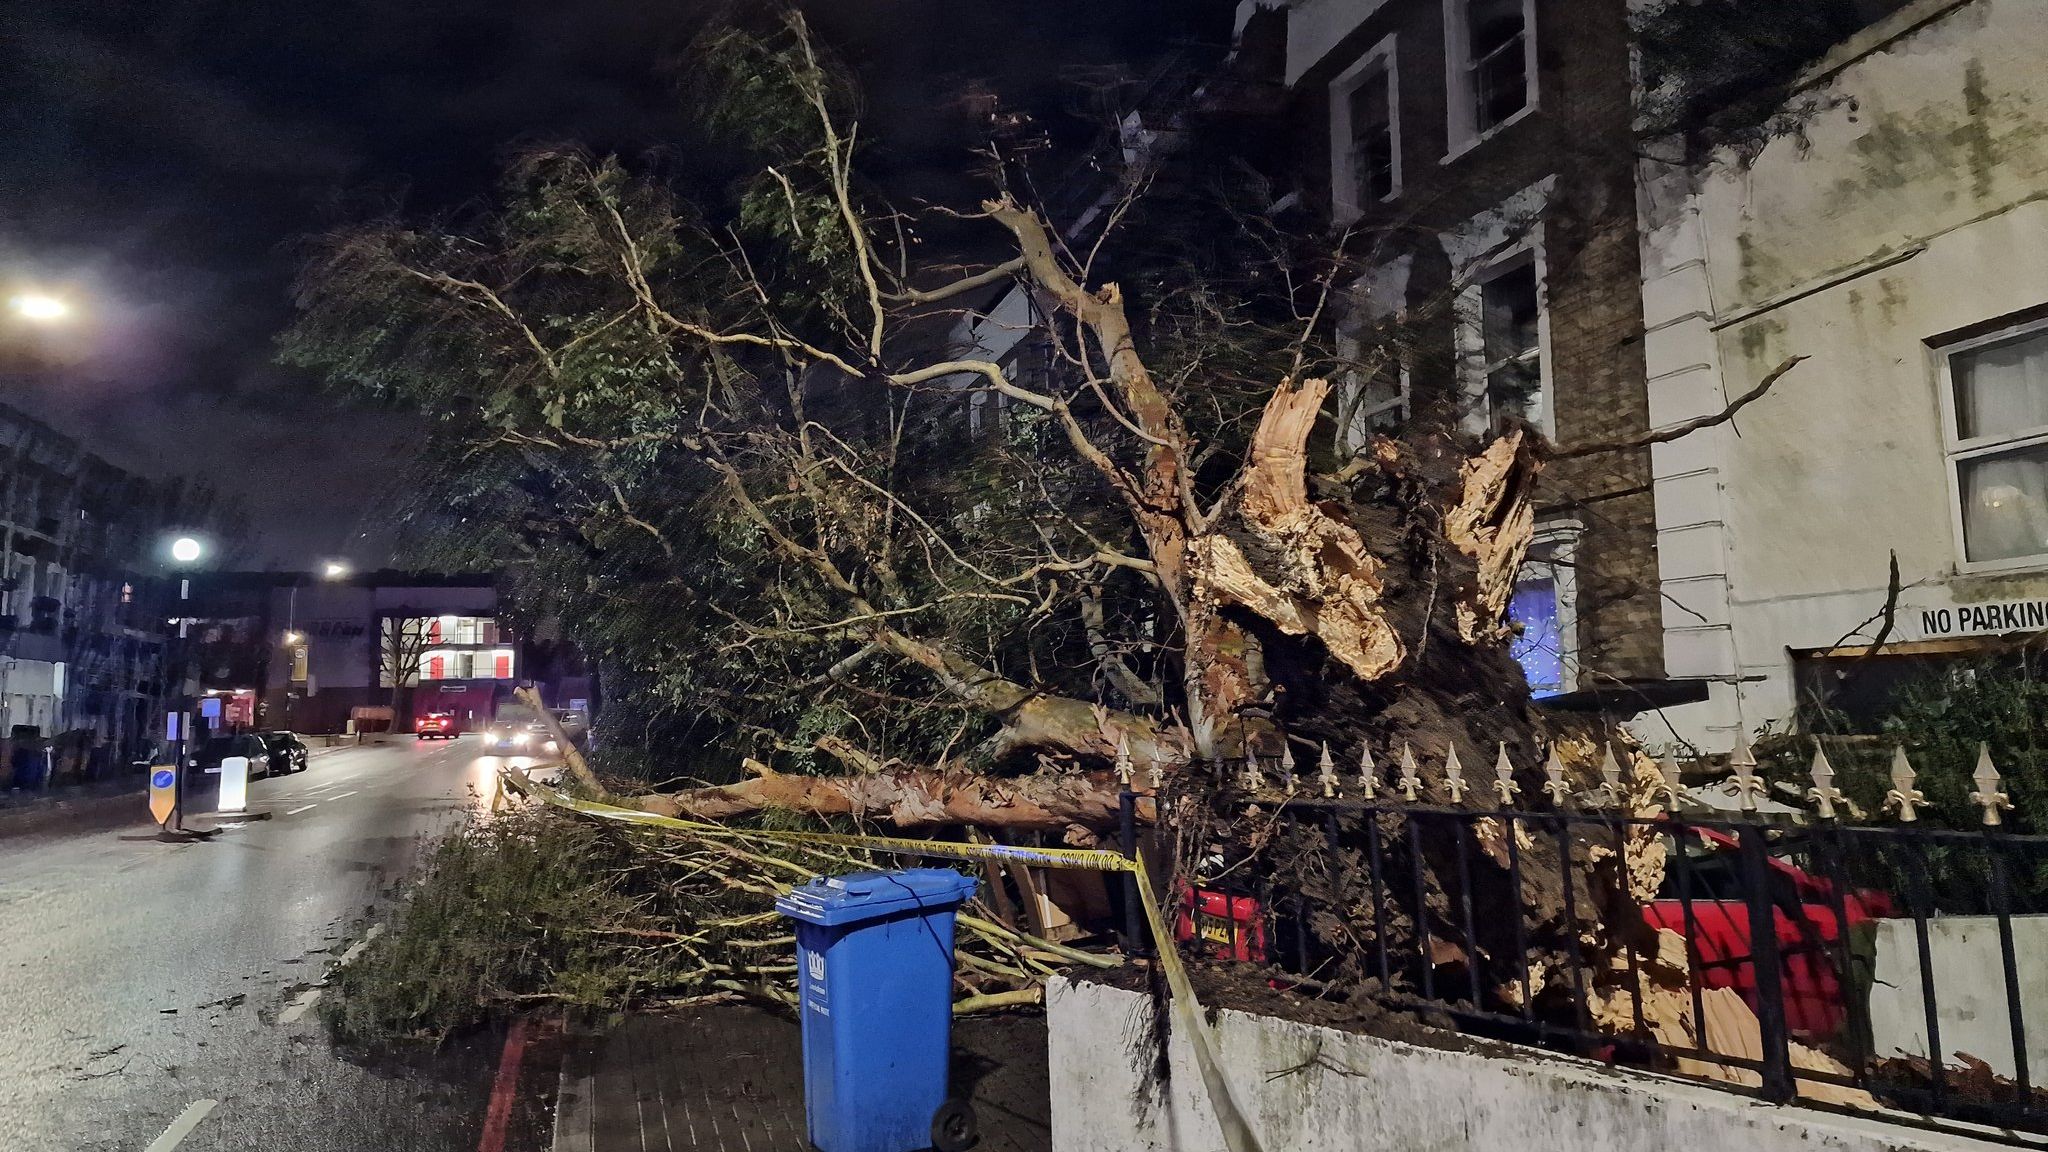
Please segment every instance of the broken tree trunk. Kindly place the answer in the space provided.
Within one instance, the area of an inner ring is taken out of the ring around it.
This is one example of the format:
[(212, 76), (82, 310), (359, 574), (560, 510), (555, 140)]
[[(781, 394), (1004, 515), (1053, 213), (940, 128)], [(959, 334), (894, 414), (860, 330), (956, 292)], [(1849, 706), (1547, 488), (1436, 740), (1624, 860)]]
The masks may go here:
[[(1116, 826), (1121, 785), (1108, 772), (1041, 773), (1007, 778), (966, 771), (908, 769), (853, 776), (808, 776), (780, 773), (751, 762), (752, 778), (732, 784), (640, 797), (636, 804), (644, 810), (711, 821), (727, 820), (773, 810), (884, 821), (906, 831), (965, 825), (987, 828), (1059, 832), (1080, 839), (1080, 830), (1102, 830)], [(1140, 795), (1140, 819), (1151, 820), (1151, 796)]]
[(1312, 379), (1295, 386), (1284, 382), (1269, 401), (1252, 440), (1233, 515), (1218, 529), (1199, 538), (1193, 547), (1194, 599), (1208, 609), (1244, 609), (1287, 635), (1317, 637), (1330, 657), (1360, 679), (1373, 681), (1397, 669), (1406, 653), (1382, 607), (1382, 568), (1357, 531), (1330, 506), (1311, 505), (1306, 494), (1306, 444), (1330, 389), (1327, 380)]

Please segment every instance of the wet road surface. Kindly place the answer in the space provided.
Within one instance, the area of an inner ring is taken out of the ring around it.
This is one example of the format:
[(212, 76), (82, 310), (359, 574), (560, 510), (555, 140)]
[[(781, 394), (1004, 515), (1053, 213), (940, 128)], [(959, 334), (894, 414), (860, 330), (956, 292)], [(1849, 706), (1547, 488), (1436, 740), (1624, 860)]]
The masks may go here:
[[(251, 784), (251, 808), (270, 812), (268, 820), (230, 823), (210, 842), (160, 843), (139, 796), (117, 800), (134, 818), (100, 812), (22, 833), (0, 826), (0, 1149), (339, 1152), (475, 1149), (502, 1044), (487, 1034), (400, 1061), (335, 1051), (310, 986), (381, 918), (427, 836), (465, 818), (485, 802), (498, 759), (478, 755), (473, 740), (421, 746), (408, 741), (317, 755), (306, 772)], [(534, 1138), (515, 1134), (512, 1149)]]

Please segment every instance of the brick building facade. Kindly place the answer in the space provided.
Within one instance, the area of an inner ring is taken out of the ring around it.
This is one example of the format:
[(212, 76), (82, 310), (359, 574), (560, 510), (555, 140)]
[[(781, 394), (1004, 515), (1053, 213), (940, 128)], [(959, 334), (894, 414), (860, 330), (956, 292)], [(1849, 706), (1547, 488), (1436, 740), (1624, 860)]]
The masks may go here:
[[(1252, 0), (1241, 8), (1240, 55), (1258, 55), (1284, 69), (1299, 191), (1306, 206), (1348, 238), (1362, 271), (1349, 297), (1359, 341), (1394, 345), (1394, 358), (1375, 373), (1363, 354), (1347, 415), (1359, 440), (1370, 427), (1415, 422), (1461, 425), (1475, 433), (1517, 418), (1565, 448), (1635, 438), (1650, 430), (1642, 343), (1641, 262), (1635, 197), (1629, 19), (1625, 0)], [(1624, 712), (1675, 695), (1664, 675), (1654, 499), (1647, 448), (1554, 461), (1545, 472), (1536, 547), (1515, 601), (1532, 685), (1562, 706), (1596, 704)]]

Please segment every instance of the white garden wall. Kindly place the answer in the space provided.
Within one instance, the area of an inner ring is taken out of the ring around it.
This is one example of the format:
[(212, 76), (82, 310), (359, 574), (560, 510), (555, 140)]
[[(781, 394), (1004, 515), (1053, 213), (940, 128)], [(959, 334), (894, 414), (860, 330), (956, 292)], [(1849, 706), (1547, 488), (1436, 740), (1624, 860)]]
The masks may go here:
[[(1217, 1013), (1219, 1058), (1243, 1108), (1267, 1152), (1451, 1152), (1466, 1148), (1500, 1152), (1641, 1152), (1665, 1149), (1740, 1149), (1757, 1152), (1982, 1152), (2007, 1146), (1795, 1107), (1775, 1107), (1735, 1094), (1661, 1077), (1630, 1074), (1528, 1050), (1493, 1044), (1467, 1051), (1442, 1050), (1233, 1011)], [(1150, 1077), (1152, 1004), (1144, 994), (1060, 979), (1048, 991), (1053, 1148), (1057, 1152), (1226, 1152), (1185, 1037), (1176, 1031), (1169, 1044), (1170, 1085), (1161, 1087)]]

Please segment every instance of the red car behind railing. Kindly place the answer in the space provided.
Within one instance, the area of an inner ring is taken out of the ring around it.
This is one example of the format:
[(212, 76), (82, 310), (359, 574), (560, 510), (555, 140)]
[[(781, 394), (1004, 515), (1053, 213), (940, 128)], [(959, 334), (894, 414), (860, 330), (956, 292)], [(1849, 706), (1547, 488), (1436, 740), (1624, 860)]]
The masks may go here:
[[(1801, 1039), (1818, 1042), (1839, 1034), (1847, 1021), (1846, 996), (1836, 969), (1837, 948), (1844, 932), (1893, 913), (1891, 897), (1874, 889), (1842, 892), (1839, 922), (1832, 884), (1774, 856), (1768, 862), (1780, 898), (1772, 902), (1787, 1029)], [(1669, 930), (1689, 940), (1699, 980), (1705, 988), (1733, 988), (1756, 1011), (1758, 1006), (1750, 911), (1737, 877), (1736, 839), (1721, 832), (1697, 827), (1685, 829), (1711, 851), (1689, 857), (1689, 868), (1681, 869), (1675, 858), (1667, 864), (1663, 894), (1644, 909), (1644, 918), (1652, 927)], [(1682, 875), (1690, 874), (1690, 922), (1679, 894)]]
[[(1683, 869), (1674, 858), (1667, 866), (1663, 894), (1643, 909), (1644, 920), (1653, 928), (1669, 930), (1688, 940), (1703, 988), (1733, 988), (1756, 1011), (1758, 995), (1750, 928), (1750, 910), (1741, 881), (1736, 838), (1714, 829), (1686, 828), (1708, 851), (1689, 856)], [(1837, 1036), (1847, 1023), (1847, 1002), (1835, 962), (1844, 924), (1838, 922), (1832, 885), (1781, 858), (1768, 859), (1776, 894), (1773, 911), (1787, 1029), (1803, 1041), (1820, 1042)], [(1197, 886), (1180, 892), (1175, 927), (1176, 940), (1211, 958), (1264, 964), (1268, 958), (1266, 926), (1259, 900)], [(1851, 890), (1841, 895), (1841, 917), (1850, 931), (1895, 912), (1890, 896), (1876, 890)], [(1679, 896), (1682, 874), (1687, 877), (1690, 915)]]

